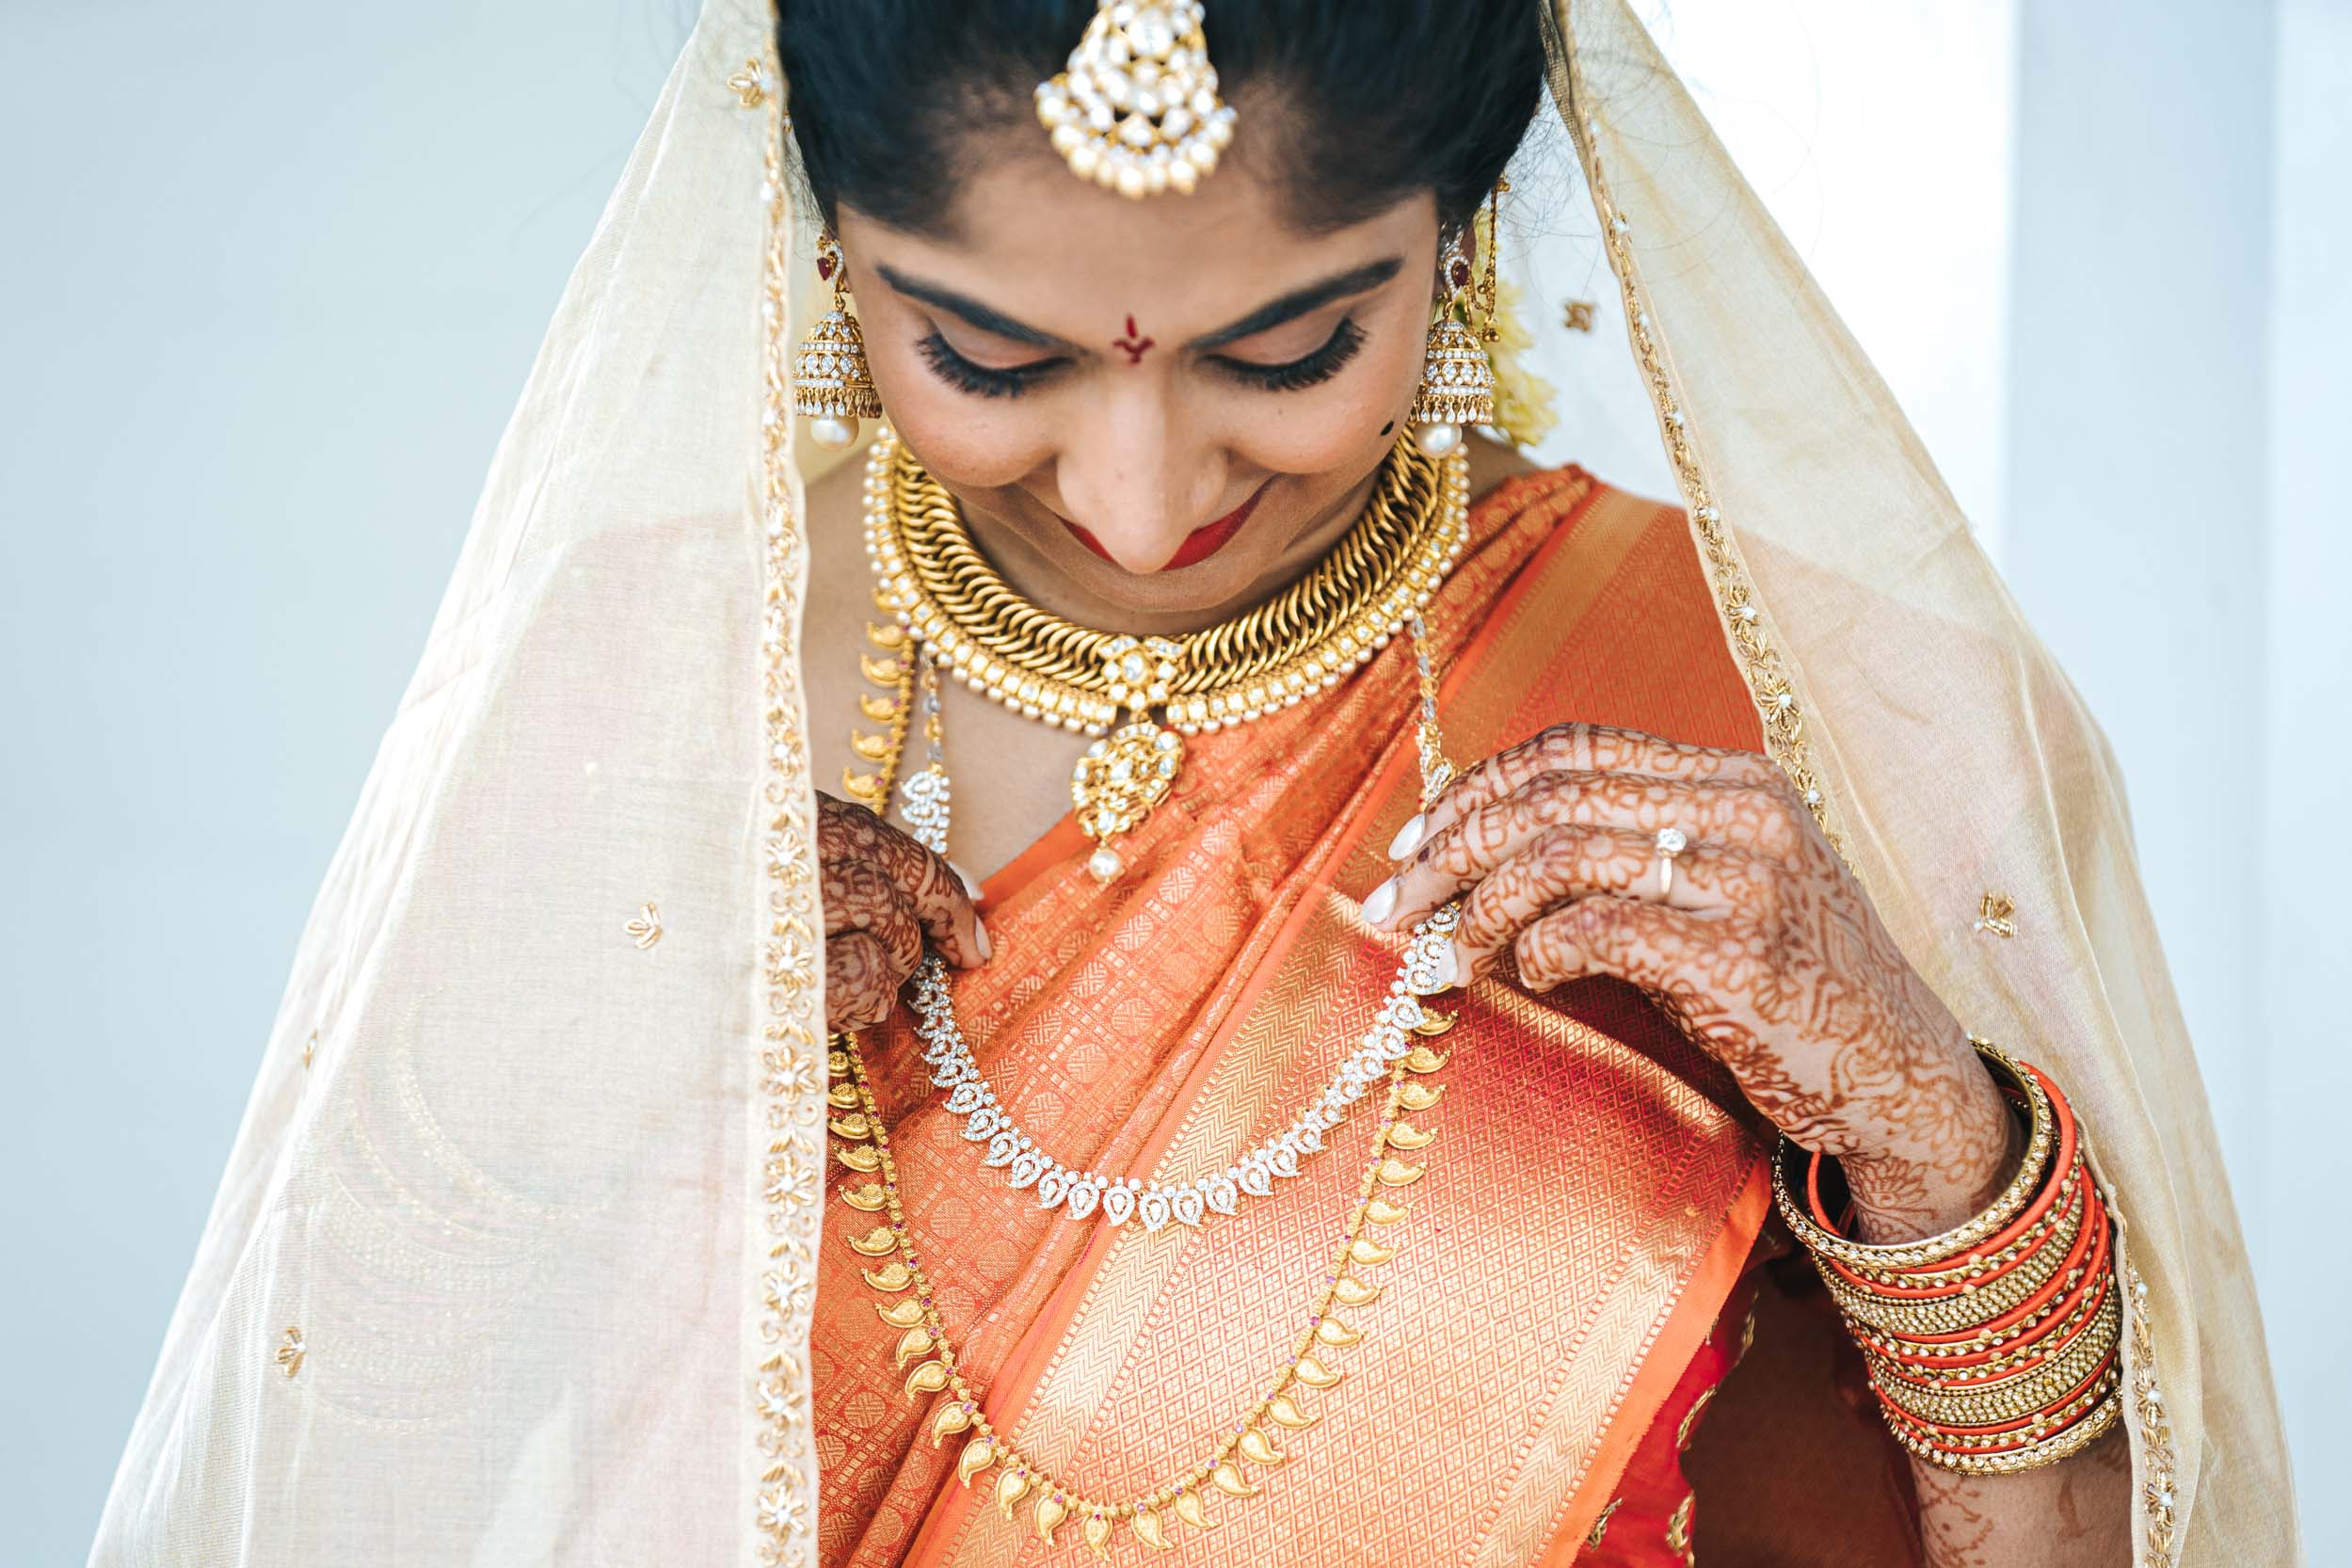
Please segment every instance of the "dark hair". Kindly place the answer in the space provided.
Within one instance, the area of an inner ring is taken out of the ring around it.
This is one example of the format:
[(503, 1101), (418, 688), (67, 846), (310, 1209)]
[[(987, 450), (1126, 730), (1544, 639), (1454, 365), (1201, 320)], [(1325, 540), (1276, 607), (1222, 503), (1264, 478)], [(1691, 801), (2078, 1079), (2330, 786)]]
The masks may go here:
[[(1274, 168), (1288, 189), (1299, 227), (1312, 232), (1357, 221), (1419, 190), (1432, 190), (1444, 231), (1467, 222), (1503, 170), (1541, 104), (1544, 48), (1538, 0), (1208, 0), (1203, 26), (1223, 95), (1243, 108), (1236, 154), (1259, 156), (1257, 137), (1276, 137)], [(796, 139), (810, 192), (828, 224), (843, 204), (910, 232), (938, 232), (973, 155), (963, 144), (970, 132), (1026, 124), (1050, 156), (1032, 106), (1035, 85), (1058, 72), (1096, 8), (1095, 0), (781, 0), (777, 34)]]

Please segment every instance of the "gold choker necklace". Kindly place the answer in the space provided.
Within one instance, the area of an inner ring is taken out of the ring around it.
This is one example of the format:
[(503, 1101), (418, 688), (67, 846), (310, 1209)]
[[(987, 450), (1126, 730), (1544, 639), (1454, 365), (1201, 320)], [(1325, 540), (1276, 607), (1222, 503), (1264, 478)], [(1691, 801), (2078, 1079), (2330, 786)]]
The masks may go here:
[(1460, 452), (1433, 459), (1401, 440), (1386, 457), (1363, 517), (1321, 563), (1268, 601), (1229, 620), (1177, 637), (1140, 637), (1081, 627), (1027, 603), (984, 559), (965, 529), (954, 501), (884, 425), (872, 447), (865, 488), (867, 549), (878, 582), (876, 600), (953, 678), (1028, 717), (1096, 738), (1073, 771), (1072, 798), (1080, 827), (1096, 844), (1088, 870), (1106, 883), (1125, 870), (1113, 843), (1167, 796), (1182, 764), (1183, 735), (1210, 732), (1288, 708), (1337, 682), (1381, 649), (1430, 600), (1460, 555), (1467, 537), (1468, 466)]

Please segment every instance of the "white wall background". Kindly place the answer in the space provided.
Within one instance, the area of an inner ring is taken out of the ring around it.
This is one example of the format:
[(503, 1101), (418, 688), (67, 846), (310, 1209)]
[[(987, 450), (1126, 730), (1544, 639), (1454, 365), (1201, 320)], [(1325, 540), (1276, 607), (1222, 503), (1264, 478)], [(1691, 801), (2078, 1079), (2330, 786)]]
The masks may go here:
[[(1, 1148), (0, 1341), (20, 1349), (0, 1414), (0, 1561), (79, 1561), (234, 1128), (300, 922), (420, 643), (491, 449), (550, 310), (691, 16), (691, 0), (423, 0), (391, 12), (260, 0), (210, 12), (134, 0), (0, 7), (0, 145), (11, 150), (11, 224), (0, 256), (0, 1103), (15, 1112)], [(2351, 0), (1670, 0), (1662, 36), (1712, 115), (1903, 401), (2029, 610), (2105, 722), (2130, 776), (2143, 855), (2255, 1252), (2305, 1496), (2352, 1458), (2335, 1413), (2352, 1388), (2340, 1315), (2352, 1277), (2319, 1194), (2344, 1192), (2352, 1064), (2339, 1039), (2352, 810), (2352, 536), (2331, 459), (2352, 418)], [(2352, 1525), (2325, 1505), (2305, 1510), (2312, 1562), (2352, 1561)]]

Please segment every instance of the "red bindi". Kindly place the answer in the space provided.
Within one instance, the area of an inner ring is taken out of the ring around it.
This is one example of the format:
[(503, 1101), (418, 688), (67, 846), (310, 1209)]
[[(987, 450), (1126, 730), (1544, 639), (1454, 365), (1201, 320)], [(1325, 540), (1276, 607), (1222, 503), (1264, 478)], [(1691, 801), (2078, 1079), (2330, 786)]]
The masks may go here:
[(1125, 336), (1112, 342), (1111, 346), (1123, 350), (1128, 355), (1130, 366), (1139, 364), (1145, 351), (1155, 345), (1155, 340), (1148, 337), (1140, 337), (1136, 319), (1130, 314), (1125, 318)]

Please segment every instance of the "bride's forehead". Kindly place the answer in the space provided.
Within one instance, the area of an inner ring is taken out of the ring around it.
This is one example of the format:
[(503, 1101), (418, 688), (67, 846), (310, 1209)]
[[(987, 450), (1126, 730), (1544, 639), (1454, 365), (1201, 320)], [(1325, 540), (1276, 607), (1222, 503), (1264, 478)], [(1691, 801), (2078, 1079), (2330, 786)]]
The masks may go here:
[(1287, 284), (1344, 271), (1372, 257), (1432, 248), (1436, 225), (1433, 198), (1424, 192), (1335, 229), (1311, 230), (1295, 221), (1293, 198), (1280, 180), (1267, 178), (1249, 157), (1231, 158), (1193, 193), (1128, 199), (1080, 179), (1048, 150), (974, 162), (933, 232), (912, 233), (866, 222), (844, 211), (843, 245), (900, 269), (913, 267), (986, 294), (991, 303), (1062, 319), (1074, 311), (1109, 306), (1119, 312), (1149, 307), (1169, 313), (1163, 330), (1208, 329)]

